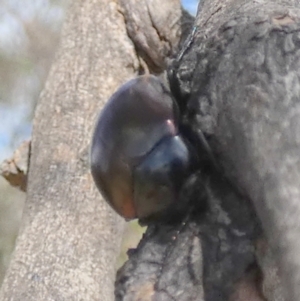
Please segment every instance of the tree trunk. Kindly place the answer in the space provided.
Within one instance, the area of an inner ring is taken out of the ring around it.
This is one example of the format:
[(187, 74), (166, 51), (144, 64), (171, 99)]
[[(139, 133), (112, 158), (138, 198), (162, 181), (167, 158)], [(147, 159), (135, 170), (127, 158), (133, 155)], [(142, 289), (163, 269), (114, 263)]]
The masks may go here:
[(299, 137), (300, 127), (299, 121), (300, 69), (299, 35), (300, 31), (300, 1), (272, 0), (255, 1), (237, 0), (202, 0), (195, 23), (196, 29), (190, 43), (192, 46), (186, 49), (181, 59), (177, 61), (177, 74), (181, 95), (187, 102), (189, 121), (195, 128), (201, 129), (207, 139), (217, 161), (221, 169), (239, 191), (253, 202), (271, 244), (280, 264), (287, 300), (300, 300), (300, 191), (299, 187), (300, 175)]
[[(151, 300), (260, 301), (300, 300), (300, 192), (299, 188), (300, 174), (299, 138), (300, 52), (300, 1), (274, 0), (249, 1), (245, 0), (201, 0), (193, 31), (170, 68), (169, 79), (173, 94), (182, 109), (181, 116), (186, 127), (203, 142), (204, 135), (216, 168), (202, 170), (189, 188), (197, 192), (189, 205), (195, 206), (194, 212), (178, 225), (155, 225), (150, 227), (137, 249), (130, 253), (130, 259), (118, 273), (117, 284), (117, 300)], [(255, 228), (259, 226), (251, 212), (253, 204), (264, 229), (272, 250), (268, 249), (267, 244)], [(196, 208), (205, 199), (209, 204), (202, 213)], [(281, 283), (278, 277), (277, 262), (280, 269)], [(204, 153), (198, 151), (199, 157)]]
[[(125, 16), (129, 11), (138, 15), (138, 9), (144, 8), (150, 18), (158, 8), (157, 4), (150, 1), (142, 1), (134, 3), (126, 9), (119, 2), (106, 0), (73, 1), (62, 34), (60, 46), (58, 50), (44, 90), (41, 95), (36, 111), (34, 121), (26, 205), (21, 228), (13, 258), (2, 287), (0, 300), (113, 300), (113, 295), (115, 272), (115, 262), (119, 249), (124, 222), (109, 207), (101, 198), (92, 181), (89, 168), (89, 147), (92, 127), (99, 109), (119, 85), (142, 69), (135, 47), (127, 34), (125, 23)], [(152, 55), (160, 58), (160, 65), (166, 55), (172, 55), (178, 43), (181, 30), (181, 10), (179, 1), (164, 1), (165, 12), (160, 14), (162, 20), (168, 17), (174, 32), (172, 42), (165, 38), (162, 46), (156, 38), (156, 45), (162, 53), (155, 49)], [(168, 23), (162, 25), (165, 29), (170, 27)], [(148, 43), (153, 38), (151, 33), (148, 37)]]

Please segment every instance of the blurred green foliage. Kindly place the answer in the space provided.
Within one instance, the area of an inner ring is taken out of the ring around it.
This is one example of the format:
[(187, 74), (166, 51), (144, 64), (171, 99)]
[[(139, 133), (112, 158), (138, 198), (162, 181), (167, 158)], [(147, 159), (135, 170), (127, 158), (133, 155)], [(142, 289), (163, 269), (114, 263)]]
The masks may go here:
[(1, 190), (0, 199), (0, 283), (1, 285), (4, 275), (6, 269), (7, 269), (12, 252), (14, 248), (15, 240), (17, 236), (19, 227), (25, 198), (25, 194), (18, 190), (8, 185), (5, 180), (0, 177), (0, 192)]
[(135, 248), (139, 242), (143, 234), (146, 230), (146, 227), (141, 227), (135, 219), (134, 221), (128, 222), (125, 229), (122, 242), (121, 251), (121, 252), (117, 261), (117, 268), (118, 268), (128, 259), (127, 252), (130, 248)]

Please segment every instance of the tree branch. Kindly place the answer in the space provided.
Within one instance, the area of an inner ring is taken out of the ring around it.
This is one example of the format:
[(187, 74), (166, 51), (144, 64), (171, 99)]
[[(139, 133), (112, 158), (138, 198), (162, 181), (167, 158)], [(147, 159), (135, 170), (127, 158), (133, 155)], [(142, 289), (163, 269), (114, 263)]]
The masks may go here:
[(12, 158), (5, 160), (0, 166), (0, 173), (12, 186), (20, 189), (25, 192), (26, 191), (27, 179), (28, 169), (30, 157), (30, 141), (25, 141), (20, 145), (18, 149), (16, 149), (12, 157)]

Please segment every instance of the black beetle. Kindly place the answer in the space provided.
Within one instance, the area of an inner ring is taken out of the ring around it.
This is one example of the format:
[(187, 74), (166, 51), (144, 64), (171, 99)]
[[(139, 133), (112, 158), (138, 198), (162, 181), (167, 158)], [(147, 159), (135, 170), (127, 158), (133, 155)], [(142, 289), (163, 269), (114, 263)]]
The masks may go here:
[(195, 166), (195, 156), (189, 142), (180, 135), (178, 125), (179, 111), (176, 103), (170, 93), (157, 76), (145, 75), (131, 80), (119, 88), (111, 97), (101, 112), (94, 131), (91, 148), (91, 169), (93, 178), (98, 188), (108, 203), (122, 216), (127, 219), (139, 218), (146, 219), (159, 215), (167, 209), (176, 206), (179, 201), (179, 194), (184, 182)]

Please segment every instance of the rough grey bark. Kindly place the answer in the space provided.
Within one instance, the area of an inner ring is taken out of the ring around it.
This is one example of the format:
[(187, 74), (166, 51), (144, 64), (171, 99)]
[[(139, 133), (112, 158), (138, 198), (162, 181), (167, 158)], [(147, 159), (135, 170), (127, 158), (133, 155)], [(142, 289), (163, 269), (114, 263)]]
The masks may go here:
[[(202, 0), (198, 12), (193, 31), (170, 68), (169, 77), (171, 88), (182, 110), (182, 121), (195, 135), (201, 130), (209, 144), (218, 169), (199, 166), (202, 171), (189, 188), (196, 191), (190, 204), (192, 212), (181, 224), (165, 225), (159, 224), (149, 228), (147, 233), (136, 250), (130, 252), (130, 259), (118, 273), (116, 292), (117, 300), (146, 300), (265, 301), (300, 300), (300, 192), (299, 188), (300, 174), (299, 138), (300, 56), (300, 0), (289, 1)], [(261, 235), (251, 204), (253, 204), (261, 221), (271, 247)], [(203, 201), (208, 203), (203, 207), (198, 205)]]
[[(39, 101), (35, 114), (27, 192), (27, 198), (22, 225), (13, 258), (0, 293), (0, 300), (112, 300), (115, 268), (115, 259), (118, 253), (123, 226), (123, 222), (103, 201), (94, 186), (90, 174), (88, 161), (91, 132), (97, 113), (107, 99), (120, 84), (137, 73), (142, 68), (133, 44), (127, 34), (123, 8), (119, 2), (106, 0), (91, 0), (87, 1), (73, 1), (62, 33), (61, 42), (46, 84)], [(180, 1), (165, 1), (165, 17), (171, 18), (175, 37), (180, 37), (181, 27), (181, 14)], [(138, 8), (152, 1), (144, 1), (127, 8), (133, 13), (139, 14)], [(179, 42), (178, 38), (167, 43), (170, 50), (165, 52), (170, 54)], [(152, 11), (148, 12), (149, 18), (160, 7), (151, 6)]]
[[(300, 62), (299, 42), (300, 26), (299, 12), (300, 1), (240, 1), (236, 0), (220, 1), (203, 1), (200, 6), (195, 24), (197, 28), (191, 42), (192, 46), (186, 50), (181, 61), (177, 62), (177, 74), (182, 99), (186, 101), (189, 120), (193, 127), (201, 129), (208, 140), (212, 150), (224, 173), (238, 189), (254, 203), (267, 235), (279, 261), (288, 300), (300, 300), (300, 259), (299, 255), (300, 245), (300, 195), (299, 184), (300, 178), (299, 133), (299, 114), (300, 76), (299, 72)], [(203, 11), (211, 11), (209, 16)]]
[(147, 300), (214, 301), (233, 300), (262, 301), (259, 286), (259, 273), (255, 266), (255, 250), (254, 245), (261, 232), (252, 207), (242, 196), (235, 192), (231, 185), (218, 173), (207, 175), (201, 173), (195, 175), (195, 183), (184, 192), (185, 197), (193, 190), (191, 209), (191, 213), (180, 222), (176, 223), (151, 225), (136, 250), (129, 252), (129, 261), (119, 270), (116, 285), (116, 300)]

